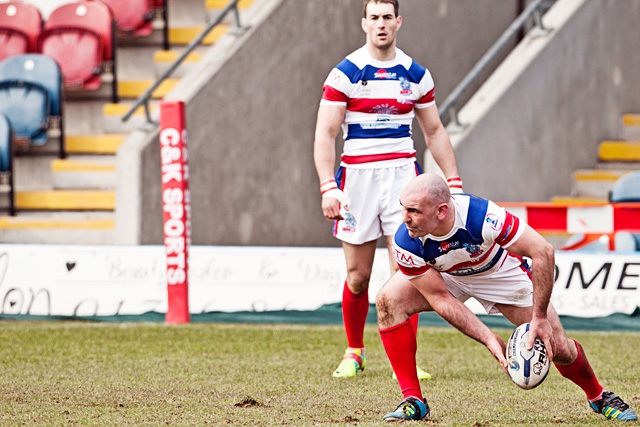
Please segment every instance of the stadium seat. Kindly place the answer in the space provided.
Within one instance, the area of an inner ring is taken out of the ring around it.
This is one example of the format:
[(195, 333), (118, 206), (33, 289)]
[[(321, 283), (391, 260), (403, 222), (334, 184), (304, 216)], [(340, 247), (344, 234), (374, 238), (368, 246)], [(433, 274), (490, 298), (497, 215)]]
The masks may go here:
[(8, 196), (9, 200), (8, 209), (11, 216), (15, 215), (15, 203), (13, 183), (12, 156), (12, 134), (11, 125), (8, 119), (4, 114), (0, 113), (0, 173), (7, 177), (1, 180), (9, 186)]
[(12, 1), (5, 3), (0, 3), (0, 61), (14, 55), (36, 52), (37, 46), (37, 41), (42, 29), (42, 16), (38, 8), (32, 5), (20, 2)]
[(11, 133), (11, 127), (10, 123), (8, 119), (4, 114), (0, 113), (0, 172), (7, 172), (10, 170), (12, 157), (11, 156), (12, 152), (11, 147), (12, 138)]
[(155, 16), (156, 0), (99, 0), (106, 4), (111, 10), (116, 23), (116, 28), (121, 31), (131, 33), (136, 36), (149, 36), (153, 31), (152, 22)]
[(626, 232), (619, 232), (615, 234), (615, 250), (618, 252), (633, 252), (640, 251), (640, 233), (634, 233), (624, 231)]
[(622, 175), (613, 185), (609, 195), (609, 202), (640, 202), (640, 171), (634, 171)]
[(116, 77), (114, 32), (115, 22), (108, 6), (101, 2), (86, 0), (64, 4), (54, 9), (44, 23), (43, 30), (38, 43), (38, 51), (55, 59), (61, 68), (64, 78), (65, 88), (71, 90), (96, 90), (101, 87), (103, 75), (111, 77), (114, 102), (117, 102), (117, 84)]
[(22, 140), (34, 145), (43, 145), (49, 140), (49, 132), (55, 129), (59, 131), (60, 137), (60, 157), (65, 157), (62, 113), (63, 99), (62, 77), (60, 69), (55, 60), (48, 56), (40, 54), (26, 54), (10, 57), (0, 63), (0, 113), (4, 113), (10, 121), (15, 140)]

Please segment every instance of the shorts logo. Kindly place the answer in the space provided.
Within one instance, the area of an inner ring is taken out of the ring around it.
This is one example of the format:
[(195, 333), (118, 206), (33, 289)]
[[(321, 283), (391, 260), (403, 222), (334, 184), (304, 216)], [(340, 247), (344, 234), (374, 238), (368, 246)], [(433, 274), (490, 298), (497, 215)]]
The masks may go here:
[(357, 223), (354, 216), (350, 213), (348, 212), (344, 212), (346, 213), (343, 213), (344, 220), (341, 222), (343, 223), (342, 227), (342, 231), (344, 232), (351, 233), (355, 232)]

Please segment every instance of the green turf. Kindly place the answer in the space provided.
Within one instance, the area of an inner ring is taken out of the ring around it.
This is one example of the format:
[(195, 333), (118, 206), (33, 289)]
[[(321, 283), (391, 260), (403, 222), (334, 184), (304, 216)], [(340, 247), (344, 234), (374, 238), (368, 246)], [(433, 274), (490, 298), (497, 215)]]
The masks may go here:
[[(330, 376), (344, 350), (345, 340), (341, 326), (327, 325), (197, 323), (175, 326), (158, 323), (100, 323), (84, 322), (2, 321), (0, 325), (0, 426), (382, 426), (381, 416), (394, 409), (401, 397), (374, 325), (367, 325), (367, 369), (355, 379), (335, 379)], [(432, 409), (433, 421), (416, 425), (486, 427), (509, 426), (609, 426), (618, 424), (590, 411), (581, 390), (564, 379), (553, 369), (542, 386), (525, 392), (511, 383), (485, 348), (449, 327), (420, 327), (418, 363), (435, 377), (422, 385)], [(603, 385), (619, 394), (635, 407), (640, 407), (640, 332), (581, 332), (570, 333), (582, 343)], [(499, 329), (500, 334), (506, 339), (510, 330)]]

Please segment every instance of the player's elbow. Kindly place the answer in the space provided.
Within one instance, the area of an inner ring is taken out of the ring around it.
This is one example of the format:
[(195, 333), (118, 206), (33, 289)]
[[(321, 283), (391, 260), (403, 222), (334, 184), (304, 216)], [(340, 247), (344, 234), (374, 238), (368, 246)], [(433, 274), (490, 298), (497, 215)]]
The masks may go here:
[(537, 252), (537, 256), (535, 257), (542, 261), (548, 265), (555, 265), (555, 250), (553, 246), (548, 241), (543, 241), (538, 245)]

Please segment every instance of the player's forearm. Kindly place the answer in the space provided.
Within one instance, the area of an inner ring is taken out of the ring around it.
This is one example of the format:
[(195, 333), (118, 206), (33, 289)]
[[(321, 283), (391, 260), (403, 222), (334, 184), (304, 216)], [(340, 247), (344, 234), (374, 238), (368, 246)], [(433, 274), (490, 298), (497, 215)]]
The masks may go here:
[(439, 301), (432, 304), (435, 311), (445, 320), (464, 334), (486, 346), (490, 344), (491, 340), (495, 339), (493, 334), (490, 329), (475, 316), (468, 307), (458, 300), (451, 296), (447, 301)]
[(432, 135), (426, 135), (428, 148), (431, 152), (434, 159), (446, 177), (455, 176), (459, 175), (454, 151), (445, 128), (441, 126)]
[(546, 318), (548, 306), (550, 301), (553, 286), (554, 268), (555, 263), (554, 258), (554, 249), (549, 245), (539, 251), (539, 253), (532, 261), (533, 301), (533, 317)]
[(317, 137), (314, 144), (314, 162), (320, 183), (321, 182), (334, 177), (334, 173), (335, 161), (336, 157), (335, 150), (335, 142), (329, 138), (323, 137)]

